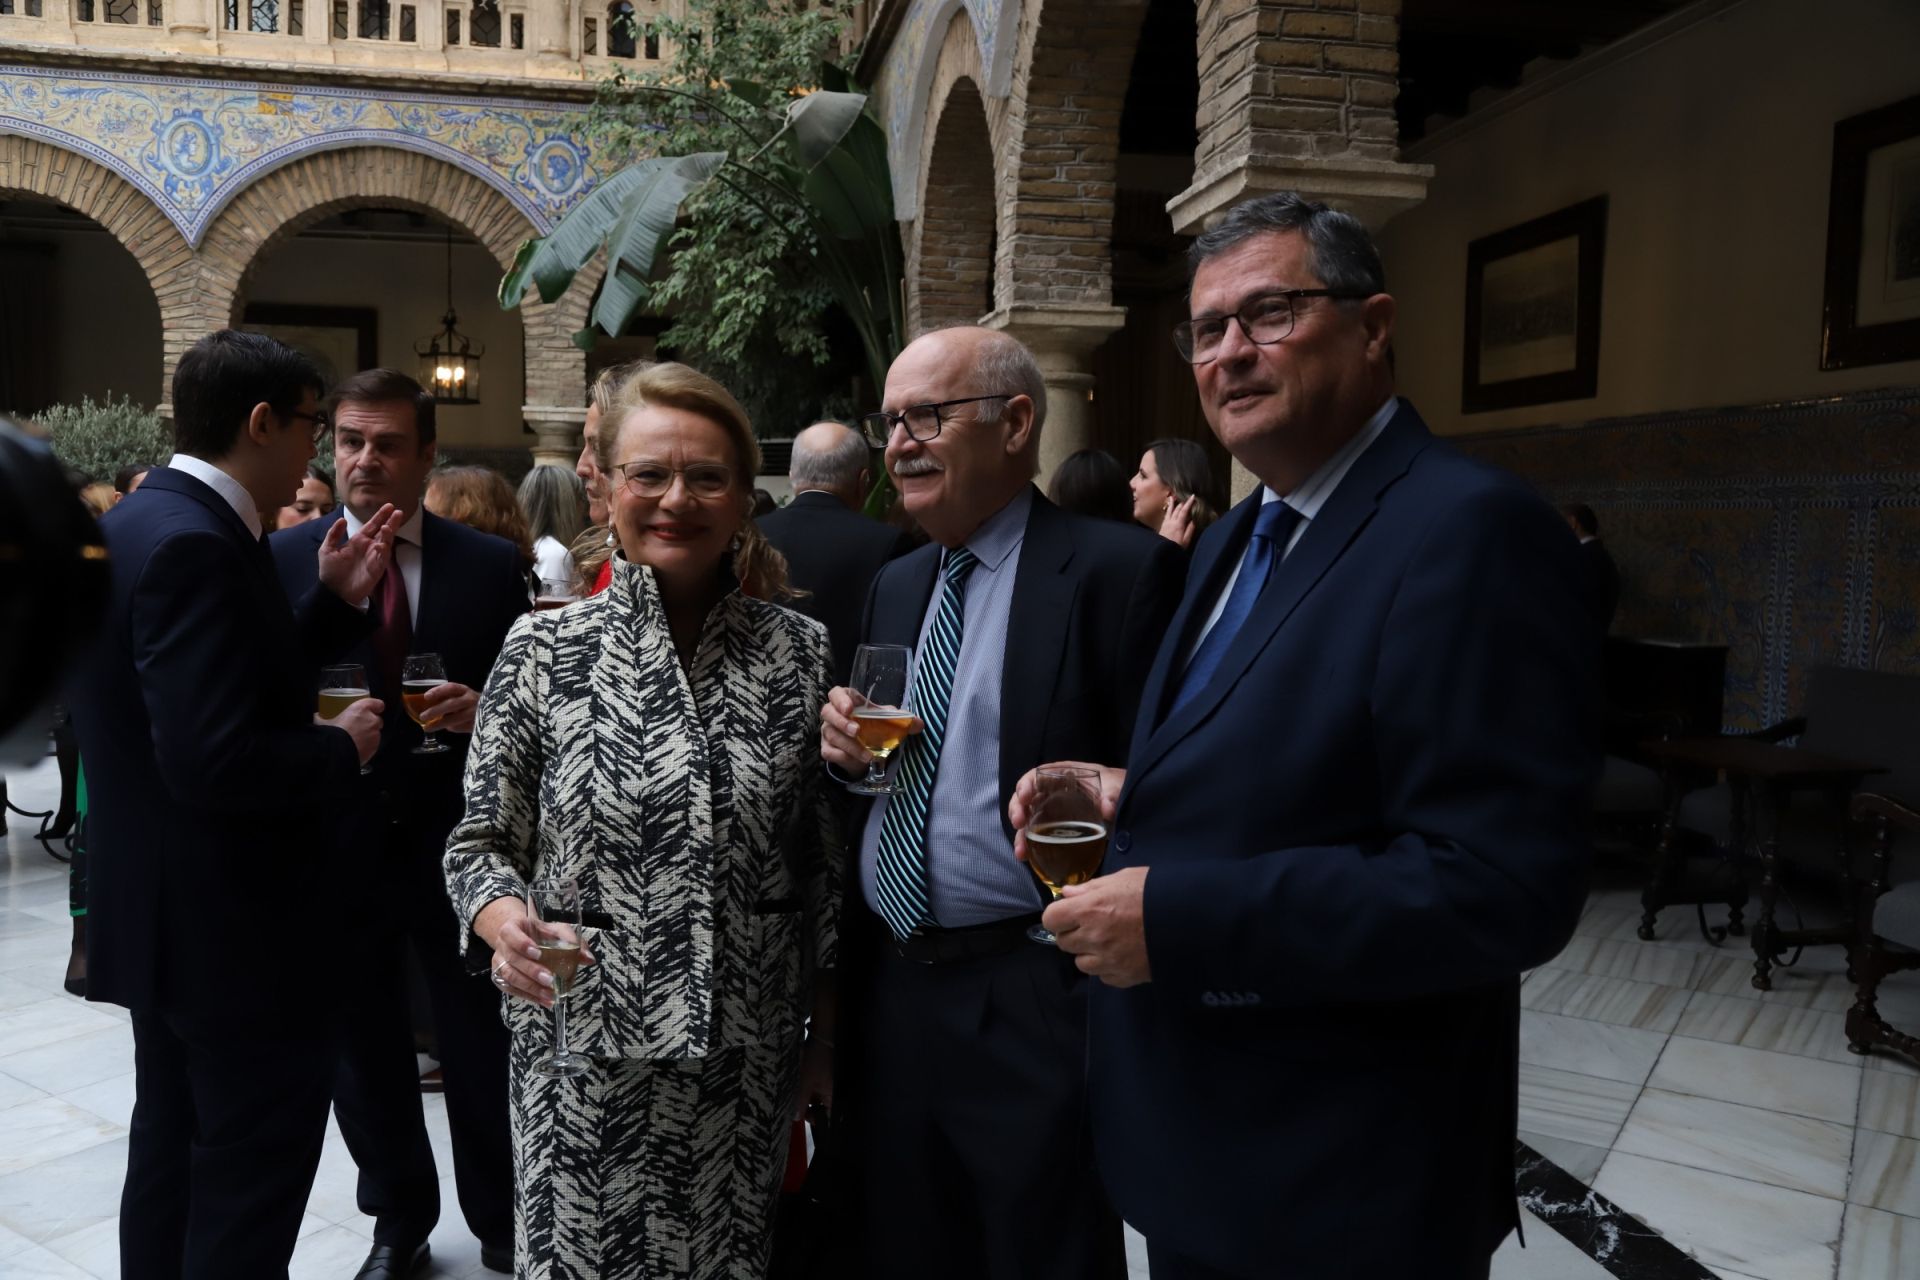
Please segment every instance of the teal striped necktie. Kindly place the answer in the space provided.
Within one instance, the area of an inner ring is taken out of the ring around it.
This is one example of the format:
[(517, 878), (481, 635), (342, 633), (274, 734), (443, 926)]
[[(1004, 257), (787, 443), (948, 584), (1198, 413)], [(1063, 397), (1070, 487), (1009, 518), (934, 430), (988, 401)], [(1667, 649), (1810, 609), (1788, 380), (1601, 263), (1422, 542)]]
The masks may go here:
[(910, 737), (902, 749), (899, 789), (890, 797), (882, 822), (876, 861), (876, 895), (880, 914), (896, 936), (904, 940), (919, 926), (931, 922), (926, 842), (930, 801), (943, 738), (962, 639), (965, 583), (978, 558), (964, 547), (947, 551), (942, 569), (943, 585), (937, 615), (923, 645), (912, 683), (911, 708), (924, 725), (921, 732)]

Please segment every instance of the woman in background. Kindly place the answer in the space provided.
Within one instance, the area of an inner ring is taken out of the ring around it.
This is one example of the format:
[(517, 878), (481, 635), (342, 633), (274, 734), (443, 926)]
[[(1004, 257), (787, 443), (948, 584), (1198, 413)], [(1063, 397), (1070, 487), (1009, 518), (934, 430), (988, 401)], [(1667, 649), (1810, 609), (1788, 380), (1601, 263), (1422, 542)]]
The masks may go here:
[(1118, 460), (1103, 449), (1087, 448), (1072, 453), (1056, 467), (1047, 491), (1048, 498), (1061, 509), (1098, 518), (1125, 521), (1133, 519), (1133, 501), (1126, 472)]
[(275, 529), (280, 530), (329, 516), (334, 512), (336, 505), (333, 477), (316, 463), (308, 465), (306, 474), (292, 503), (279, 509), (275, 521)]
[(1198, 535), (1224, 512), (1228, 503), (1218, 489), (1211, 465), (1202, 446), (1190, 440), (1165, 438), (1149, 444), (1130, 483), (1133, 501), (1132, 514), (1135, 521), (1189, 550)]
[(520, 548), (525, 566), (531, 570), (535, 559), (528, 525), (513, 487), (500, 473), (484, 466), (459, 465), (436, 469), (429, 477), (424, 504), (434, 514), (486, 533), (505, 538)]
[(532, 538), (539, 597), (550, 599), (573, 599), (578, 594), (574, 589), (575, 565), (569, 548), (585, 529), (585, 487), (577, 474), (555, 466), (535, 466), (522, 481), (516, 494)]

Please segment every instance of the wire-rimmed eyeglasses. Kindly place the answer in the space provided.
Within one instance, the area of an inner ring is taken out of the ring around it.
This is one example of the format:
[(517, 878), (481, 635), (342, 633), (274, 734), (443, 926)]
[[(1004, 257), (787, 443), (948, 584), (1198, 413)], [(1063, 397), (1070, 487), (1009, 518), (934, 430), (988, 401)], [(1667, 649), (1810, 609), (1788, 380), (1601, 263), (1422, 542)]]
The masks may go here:
[(1236, 312), (1218, 316), (1201, 316), (1175, 325), (1172, 331), (1173, 342), (1182, 358), (1193, 364), (1205, 363), (1216, 358), (1230, 322), (1237, 321), (1248, 340), (1256, 345), (1270, 345), (1284, 340), (1292, 331), (1295, 321), (1293, 302), (1296, 298), (1326, 297), (1341, 300), (1359, 300), (1371, 295), (1365, 292), (1324, 288), (1283, 289), (1258, 295), (1246, 301)]

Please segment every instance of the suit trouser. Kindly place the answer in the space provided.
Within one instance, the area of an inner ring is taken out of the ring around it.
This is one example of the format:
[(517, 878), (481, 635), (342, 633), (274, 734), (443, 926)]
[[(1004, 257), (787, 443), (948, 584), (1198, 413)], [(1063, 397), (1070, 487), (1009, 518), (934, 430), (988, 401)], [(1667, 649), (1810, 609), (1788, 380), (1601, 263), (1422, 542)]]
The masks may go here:
[(1015, 949), (999, 955), (928, 966), (906, 961), (880, 940), (862, 985), (854, 1042), (853, 1107), (841, 1129), (854, 1183), (855, 1237), (861, 1274), (880, 1280), (1102, 1280), (1126, 1277), (1122, 1227), (1106, 1200), (1093, 1160), (1086, 1112), (1084, 981), (1064, 954), (1021, 939)]
[(387, 883), (366, 885), (355, 1000), (348, 1013), (334, 1098), (335, 1115), (359, 1171), (357, 1201), (361, 1211), (375, 1218), (374, 1241), (399, 1247), (425, 1241), (440, 1218), (440, 1183), (425, 1125), (408, 994), (408, 948), (419, 958), (432, 1011), (452, 1143), (455, 1183), (464, 1220), (477, 1239), (487, 1245), (511, 1249), (513, 1238), (513, 1171), (509, 1126), (508, 1033), (501, 1019), (500, 994), (484, 972), (470, 972), (457, 948), (459, 929), (445, 890), (440, 861), (392, 826), (386, 855)]
[(324, 1143), (335, 1038), (326, 1013), (294, 1003), (281, 1012), (242, 1008), (218, 1016), (133, 1013), (136, 1093), (119, 1227), (123, 1280), (271, 1280), (285, 1277)]

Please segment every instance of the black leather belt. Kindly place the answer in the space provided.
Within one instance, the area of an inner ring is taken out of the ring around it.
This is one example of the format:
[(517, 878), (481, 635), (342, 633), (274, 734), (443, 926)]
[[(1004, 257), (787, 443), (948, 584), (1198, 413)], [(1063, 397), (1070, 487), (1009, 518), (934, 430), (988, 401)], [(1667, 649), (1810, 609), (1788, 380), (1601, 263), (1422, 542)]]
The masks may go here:
[[(1038, 912), (1018, 917), (972, 926), (950, 929), (924, 925), (904, 940), (894, 938), (889, 931), (887, 937), (894, 951), (903, 959), (913, 963), (931, 965), (950, 963), (1008, 953), (1020, 947), (1038, 945), (1026, 939), (1027, 929), (1041, 919)], [(887, 927), (876, 918), (876, 922), (883, 931)]]

